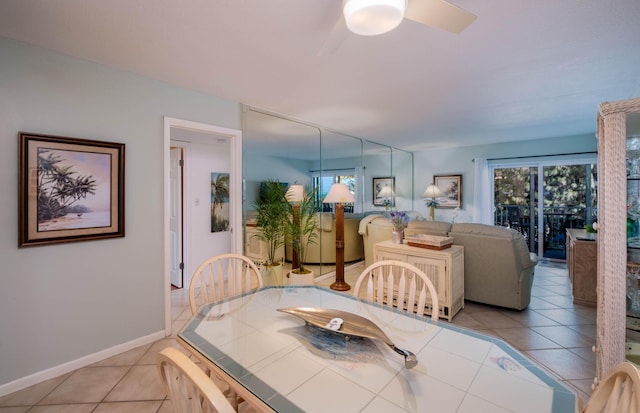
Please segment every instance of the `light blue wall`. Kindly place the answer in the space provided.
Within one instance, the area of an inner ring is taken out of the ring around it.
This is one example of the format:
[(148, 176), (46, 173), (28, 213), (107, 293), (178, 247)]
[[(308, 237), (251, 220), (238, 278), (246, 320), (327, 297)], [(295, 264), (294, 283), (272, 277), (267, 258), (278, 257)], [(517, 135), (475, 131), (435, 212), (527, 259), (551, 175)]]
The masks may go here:
[[(0, 386), (24, 377), (164, 329), (164, 295), (165, 287), (163, 269), (163, 115), (235, 129), (241, 129), (241, 109), (238, 103), (208, 96), (161, 82), (50, 52), (0, 38), (0, 222), (0, 258), (2, 265), (0, 300)], [(83, 242), (17, 249), (17, 160), (19, 131), (126, 143), (126, 238)]]
[[(433, 175), (462, 174), (462, 180), (463, 192), (462, 196), (463, 206), (458, 217), (457, 221), (471, 222), (474, 190), (474, 158), (501, 158), (528, 157), (541, 155), (586, 152), (597, 152), (597, 141), (594, 135), (579, 136), (563, 137), (515, 142), (426, 151), (415, 154), (414, 165), (415, 174), (414, 179), (415, 209), (428, 217), (428, 210), (421, 196), (427, 187), (433, 180)], [(435, 209), (435, 220), (450, 220), (454, 211), (449, 209)]]

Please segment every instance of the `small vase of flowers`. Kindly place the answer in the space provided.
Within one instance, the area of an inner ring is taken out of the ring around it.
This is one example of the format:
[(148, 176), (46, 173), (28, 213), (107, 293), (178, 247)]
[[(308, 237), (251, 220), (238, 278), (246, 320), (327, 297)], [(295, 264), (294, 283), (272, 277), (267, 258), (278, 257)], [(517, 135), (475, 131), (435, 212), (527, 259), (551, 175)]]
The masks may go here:
[(392, 224), (393, 228), (392, 233), (392, 243), (402, 244), (403, 240), (404, 230), (407, 226), (409, 219), (408, 215), (403, 211), (390, 211), (390, 217)]

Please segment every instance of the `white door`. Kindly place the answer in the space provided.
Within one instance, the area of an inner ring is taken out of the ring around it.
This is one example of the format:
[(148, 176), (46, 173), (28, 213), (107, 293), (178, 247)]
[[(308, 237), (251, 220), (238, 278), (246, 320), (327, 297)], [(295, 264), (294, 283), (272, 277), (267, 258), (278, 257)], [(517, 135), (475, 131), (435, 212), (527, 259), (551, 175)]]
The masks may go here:
[(170, 270), (170, 281), (172, 285), (179, 288), (183, 288), (183, 270), (184, 266), (183, 261), (182, 219), (183, 213), (182, 180), (182, 163), (183, 159), (182, 154), (182, 148), (178, 147), (171, 147), (170, 152), (170, 179), (169, 183), (170, 199), (169, 224), (170, 230), (170, 247), (171, 251)]

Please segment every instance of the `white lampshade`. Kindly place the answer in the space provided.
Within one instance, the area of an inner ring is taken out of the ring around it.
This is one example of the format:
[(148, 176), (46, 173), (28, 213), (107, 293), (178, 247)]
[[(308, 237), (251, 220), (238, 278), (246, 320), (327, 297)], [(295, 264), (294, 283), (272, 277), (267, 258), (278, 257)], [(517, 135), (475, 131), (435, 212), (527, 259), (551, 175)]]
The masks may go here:
[(343, 12), (347, 27), (354, 33), (367, 36), (386, 33), (399, 25), (403, 19), (406, 6), (406, 0), (343, 0)]
[(424, 198), (437, 198), (443, 195), (441, 191), (436, 185), (432, 184), (431, 183), (426, 189), (422, 196)]
[(322, 202), (327, 203), (350, 203), (355, 202), (355, 198), (346, 185), (341, 183), (334, 183), (330, 189), (327, 195)]
[(384, 198), (389, 198), (394, 196), (395, 195), (393, 191), (389, 185), (386, 185), (382, 187), (378, 194), (379, 197)]
[(285, 195), (285, 198), (290, 202), (300, 202), (304, 200), (304, 189), (303, 185), (297, 184), (292, 184), (288, 189)]

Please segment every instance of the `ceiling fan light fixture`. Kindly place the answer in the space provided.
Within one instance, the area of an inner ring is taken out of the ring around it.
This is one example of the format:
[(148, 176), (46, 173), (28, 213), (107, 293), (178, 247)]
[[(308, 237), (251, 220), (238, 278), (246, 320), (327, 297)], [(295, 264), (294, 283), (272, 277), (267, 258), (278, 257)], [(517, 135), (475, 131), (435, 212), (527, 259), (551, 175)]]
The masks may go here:
[(383, 34), (397, 27), (403, 21), (406, 5), (406, 0), (343, 0), (343, 11), (346, 24), (350, 31), (357, 34), (367, 36)]

